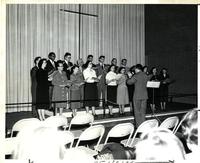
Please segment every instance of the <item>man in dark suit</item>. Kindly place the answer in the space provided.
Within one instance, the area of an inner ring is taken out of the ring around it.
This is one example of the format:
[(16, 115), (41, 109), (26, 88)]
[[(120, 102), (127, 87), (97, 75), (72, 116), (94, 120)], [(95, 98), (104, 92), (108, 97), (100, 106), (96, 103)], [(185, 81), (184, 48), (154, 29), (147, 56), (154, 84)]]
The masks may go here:
[[(105, 99), (106, 86), (106, 82), (105, 78), (108, 68), (108, 66), (104, 64), (105, 58), (105, 56), (100, 56), (99, 58), (99, 62), (96, 66), (95, 68), (97, 76), (100, 78), (97, 87), (98, 85), (98, 98), (101, 99)], [(104, 105), (104, 103), (101, 104)]]
[(73, 68), (73, 64), (74, 63), (70, 62), (71, 58), (71, 53), (67, 52), (66, 52), (64, 56), (64, 60), (63, 65), (64, 68), (63, 69), (64, 72), (65, 70), (68, 80), (70, 80), (71, 70), (72, 66)]
[(148, 96), (147, 91), (147, 82), (151, 77), (150, 75), (148, 76), (143, 72), (142, 71), (143, 66), (141, 64), (137, 64), (135, 68), (135, 70), (136, 74), (132, 76), (133, 75), (129, 74), (128, 73), (129, 79), (127, 79), (127, 84), (131, 85), (133, 84), (135, 85), (133, 99), (134, 109), (134, 113), (135, 117), (136, 127), (138, 127), (141, 123), (145, 121), (145, 118), (147, 103)]
[(46, 68), (48, 72), (49, 90), (49, 98), (50, 106), (49, 110), (50, 109), (53, 107), (51, 106), (53, 91), (53, 87), (52, 83), (53, 75), (56, 69), (56, 64), (55, 60), (56, 56), (54, 52), (50, 52), (48, 56), (49, 59), (48, 59)]

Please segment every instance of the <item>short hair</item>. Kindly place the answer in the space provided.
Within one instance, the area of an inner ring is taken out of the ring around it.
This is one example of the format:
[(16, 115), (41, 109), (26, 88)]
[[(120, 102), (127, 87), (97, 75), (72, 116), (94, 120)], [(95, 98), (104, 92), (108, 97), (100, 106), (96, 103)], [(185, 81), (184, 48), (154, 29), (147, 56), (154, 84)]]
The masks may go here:
[(126, 61), (128, 60), (124, 58), (124, 59), (121, 60), (121, 62)]
[(114, 70), (116, 71), (116, 66), (114, 65), (110, 65), (108, 69), (108, 72), (111, 71), (111, 67), (114, 66)]
[(43, 58), (39, 61), (38, 66), (40, 68), (41, 68), (43, 63), (43, 61), (47, 61), (47, 59), (45, 58)]
[(122, 69), (126, 70), (126, 68), (124, 67), (120, 67), (118, 71), (118, 73), (122, 73), (121, 72)]
[(71, 56), (71, 53), (67, 52), (66, 52), (64, 56), (64, 58), (68, 56)]
[(91, 61), (87, 60), (89, 61), (86, 61), (85, 66), (84, 64), (85, 68), (87, 68), (90, 62), (93, 63)]
[(50, 52), (48, 55), (48, 57), (53, 56), (54, 55), (55, 57), (55, 53), (54, 52)]
[(89, 55), (88, 54), (87, 59), (91, 57), (93, 58), (93, 55)]
[(142, 71), (143, 67), (141, 64), (136, 64), (135, 69), (138, 69)]
[(37, 61), (38, 60), (42, 58), (39, 56), (37, 57), (35, 57), (34, 62), (35, 65)]
[(186, 140), (189, 144), (193, 144), (198, 145), (198, 113), (197, 109), (192, 109), (194, 110), (189, 111), (183, 118), (181, 126), (182, 132), (183, 135)]
[(135, 157), (134, 148), (125, 147), (118, 143), (114, 143), (115, 142), (111, 143), (107, 143), (99, 153), (97, 156), (97, 159), (106, 159), (104, 160), (109, 159), (135, 159)]
[[(62, 131), (58, 131), (57, 129), (49, 127), (45, 127), (41, 125), (36, 128), (32, 129), (27, 129), (27, 128), (19, 132), (19, 133), (16, 138), (17, 142), (16, 148), (14, 151), (13, 155), (13, 159), (30, 159), (30, 160), (35, 162), (43, 160), (43, 161), (52, 160), (57, 160), (62, 159), (64, 158), (65, 142), (65, 137)], [(57, 139), (54, 142), (53, 139)]]
[(59, 64), (63, 64), (63, 61), (62, 60), (58, 60), (56, 63), (56, 68), (60, 67), (59, 66)]
[(104, 58), (105, 60), (105, 56), (101, 55), (100, 57), (99, 55), (99, 59)]
[(71, 70), (71, 73), (74, 73), (74, 69), (77, 68), (79, 68), (79, 66), (75, 64), (74, 64)]
[(136, 149), (136, 159), (149, 160), (164, 160), (162, 161), (170, 160), (174, 160), (185, 159), (185, 153), (183, 145), (179, 139), (173, 133), (173, 132), (168, 129), (162, 128), (155, 128), (157, 129), (153, 129), (150, 131), (141, 135), (141, 141), (137, 143), (135, 147)]
[(158, 68), (154, 67), (152, 67), (150, 71), (150, 74), (153, 74), (153, 70)]
[(113, 60), (117, 60), (117, 58), (112, 58), (111, 62), (113, 62)]

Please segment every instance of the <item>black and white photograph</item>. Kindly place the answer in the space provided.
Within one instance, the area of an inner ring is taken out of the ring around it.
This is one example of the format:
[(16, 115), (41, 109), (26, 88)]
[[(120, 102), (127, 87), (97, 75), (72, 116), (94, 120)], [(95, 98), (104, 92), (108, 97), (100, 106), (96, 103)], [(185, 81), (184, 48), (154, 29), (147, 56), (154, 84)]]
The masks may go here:
[(183, 161), (196, 162), (200, 151), (198, 145), (198, 70), (198, 3), (189, 4), (157, 3), (148, 4), (142, 3), (93, 3), (61, 3), (57, 0), (53, 3), (32, 3), (5, 3), (4, 7), (5, 31), (5, 42), (1, 45), (5, 45), (5, 74), (3, 78), (2, 86), (5, 84), (5, 99), (3, 111), (4, 126), (0, 131), (4, 136), (3, 156), (6, 161), (20, 161), (28, 163), (59, 162), (78, 162), (83, 161), (94, 162), (123, 160), (135, 162), (174, 162)]

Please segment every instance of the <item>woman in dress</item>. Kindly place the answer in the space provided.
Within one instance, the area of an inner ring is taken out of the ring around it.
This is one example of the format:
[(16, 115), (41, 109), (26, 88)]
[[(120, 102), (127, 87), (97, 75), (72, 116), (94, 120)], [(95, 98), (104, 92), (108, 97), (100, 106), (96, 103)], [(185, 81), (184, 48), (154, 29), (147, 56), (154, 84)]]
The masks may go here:
[(36, 95), (37, 83), (36, 76), (38, 69), (39, 69), (38, 64), (41, 58), (40, 55), (38, 58), (37, 56), (34, 60), (34, 62), (35, 66), (31, 69), (30, 73), (31, 77), (31, 87), (32, 103), (32, 113), (34, 117), (38, 117), (36, 109)]
[(113, 115), (112, 110), (114, 105), (116, 105), (117, 89), (117, 74), (115, 73), (116, 69), (116, 66), (115, 65), (111, 65), (108, 70), (108, 73), (106, 75), (107, 93), (107, 102), (109, 109), (109, 114), (112, 116)]
[[(63, 109), (67, 107), (67, 102), (59, 102), (60, 101), (66, 101), (67, 99), (67, 93), (69, 88), (71, 84), (70, 79), (69, 81), (66, 75), (66, 72), (63, 71), (63, 61), (59, 60), (58, 62), (57, 60), (57, 64), (56, 66), (58, 70), (54, 72), (52, 83), (54, 85), (53, 92), (53, 102), (56, 102), (55, 104), (55, 116), (58, 112), (59, 109), (59, 114), (62, 115)], [(55, 101), (59, 101), (57, 102)]]
[[(70, 79), (72, 83), (71, 87), (70, 88), (70, 97), (71, 103), (72, 115), (75, 116), (76, 114), (77, 109), (81, 107), (80, 103), (81, 97), (81, 87), (84, 83), (84, 80), (83, 75), (84, 74), (80, 73), (79, 68), (77, 65), (74, 65), (72, 68), (72, 73), (70, 77)], [(73, 100), (78, 100), (75, 102), (73, 102)]]
[(36, 107), (39, 117), (39, 118), (41, 121), (45, 120), (45, 110), (48, 110), (49, 108), (49, 95), (48, 78), (48, 71), (46, 70), (47, 60), (48, 59), (41, 59), (38, 64), (38, 68), (39, 68), (36, 74), (37, 87), (36, 88)]
[(120, 67), (119, 70), (119, 74), (117, 76), (117, 85), (118, 83), (117, 92), (117, 103), (119, 106), (119, 112), (120, 114), (124, 114), (124, 106), (127, 104), (129, 104), (129, 102), (128, 89), (126, 85), (127, 76), (125, 74), (126, 70), (125, 67)]
[(84, 81), (85, 79), (84, 94), (84, 104), (86, 108), (86, 112), (88, 113), (89, 111), (89, 107), (93, 108), (92, 109), (92, 114), (96, 116), (95, 110), (95, 107), (99, 106), (98, 105), (98, 96), (97, 83), (99, 80), (97, 77), (95, 70), (92, 69), (92, 63), (91, 61), (87, 61), (85, 65), (86, 69), (83, 71)]
[[(148, 90), (149, 96), (149, 101), (152, 112), (153, 111), (157, 110), (156, 109), (155, 104), (159, 103), (159, 89), (157, 88), (150, 88), (148, 89), (149, 91)], [(152, 76), (150, 80), (151, 81), (159, 81), (159, 77), (157, 73), (157, 68), (155, 67), (153, 67), (150, 72), (150, 73)]]
[(166, 68), (163, 68), (160, 73), (159, 77), (160, 83), (161, 81), (160, 90), (160, 100), (161, 110), (165, 110), (166, 108), (166, 103), (168, 100), (168, 91), (169, 79), (169, 75)]

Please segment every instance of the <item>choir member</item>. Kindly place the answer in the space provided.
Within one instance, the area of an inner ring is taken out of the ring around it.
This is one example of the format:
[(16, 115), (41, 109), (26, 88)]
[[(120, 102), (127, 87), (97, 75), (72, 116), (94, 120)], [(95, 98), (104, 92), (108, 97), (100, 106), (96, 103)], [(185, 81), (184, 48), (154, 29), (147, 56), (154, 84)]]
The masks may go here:
[(160, 83), (161, 81), (160, 88), (160, 100), (161, 110), (165, 110), (166, 108), (166, 103), (168, 100), (168, 86), (170, 81), (169, 80), (169, 75), (166, 68), (163, 68), (160, 73), (159, 77)]
[(118, 83), (117, 92), (117, 103), (119, 106), (119, 112), (120, 114), (124, 114), (124, 108), (126, 104), (129, 104), (129, 102), (128, 89), (126, 85), (127, 76), (125, 74), (126, 70), (125, 67), (120, 67), (119, 70), (119, 72), (117, 76), (117, 85)]
[(57, 63), (57, 69), (58, 69), (54, 74), (52, 82), (53, 86), (54, 84), (53, 93), (53, 101), (57, 103), (55, 103), (55, 116), (58, 112), (59, 109), (59, 114), (62, 115), (63, 109), (67, 107), (67, 102), (56, 102), (57, 101), (66, 101), (67, 99), (67, 93), (69, 88), (71, 84), (71, 83), (68, 79), (64, 70), (63, 72), (63, 61), (59, 60)]
[[(99, 62), (96, 66), (96, 71), (97, 75), (100, 79), (97, 85), (98, 87), (98, 98), (102, 100), (105, 99), (106, 85), (105, 77), (107, 72), (107, 66), (108, 65), (104, 64), (105, 58), (105, 56), (100, 56), (99, 58)], [(100, 101), (100, 107), (102, 103), (102, 107), (104, 105), (103, 102), (105, 101)]]
[[(155, 111), (156, 109), (156, 107), (155, 107), (158, 102), (159, 104), (159, 89), (157, 88), (148, 88), (149, 97), (149, 101), (150, 105), (152, 111)], [(150, 72), (150, 73), (152, 76), (150, 79), (150, 81), (159, 81), (159, 76), (157, 72), (157, 68), (156, 67), (152, 67), (152, 68)]]
[(41, 59), (38, 64), (38, 68), (39, 68), (36, 74), (37, 87), (36, 92), (36, 108), (38, 112), (39, 118), (41, 121), (45, 120), (45, 110), (48, 110), (49, 108), (49, 95), (48, 78), (48, 71), (46, 69), (47, 64), (47, 60), (45, 59)]
[(47, 62), (47, 66), (46, 68), (48, 72), (48, 79), (49, 83), (48, 81), (49, 89), (49, 100), (50, 104), (49, 107), (50, 111), (52, 108), (52, 104), (51, 104), (53, 92), (52, 78), (53, 79), (52, 77), (54, 73), (56, 70), (56, 64), (55, 60), (56, 56), (54, 52), (50, 52), (48, 56), (48, 58), (49, 58)]
[[(83, 74), (79, 72), (79, 67), (76, 65), (75, 64), (72, 68), (72, 73), (70, 77), (70, 79), (72, 83), (71, 87), (70, 88), (70, 97), (71, 103), (72, 115), (75, 116), (78, 108), (82, 107), (81, 106), (80, 100), (82, 100), (81, 97), (81, 89), (84, 83), (84, 81)], [(75, 102), (73, 102), (73, 100), (78, 100)]]
[(99, 80), (97, 77), (95, 70), (92, 69), (92, 65), (93, 65), (91, 61), (87, 61), (85, 65), (86, 69), (83, 71), (84, 81), (85, 79), (84, 94), (84, 104), (86, 108), (86, 112), (88, 113), (89, 111), (89, 107), (92, 107), (92, 114), (95, 115), (96, 115), (95, 111), (95, 107), (99, 106), (98, 105), (98, 96), (97, 83)]
[(39, 69), (38, 64), (41, 58), (42, 57), (36, 57), (34, 60), (34, 64), (35, 64), (33, 68), (32, 68), (30, 72), (31, 78), (31, 87), (32, 103), (32, 113), (33, 117), (38, 117), (36, 109), (36, 93), (37, 85), (36, 74), (38, 70)]
[(66, 52), (64, 56), (64, 60), (63, 64), (64, 68), (63, 69), (66, 73), (68, 80), (70, 80), (71, 70), (72, 66), (73, 68), (73, 64), (74, 63), (70, 62), (71, 58), (71, 53), (67, 52)]
[(115, 65), (111, 65), (108, 70), (108, 72), (106, 76), (107, 92), (107, 102), (109, 109), (109, 114), (112, 116), (113, 115), (112, 110), (113, 106), (116, 105), (117, 99), (116, 100), (117, 94), (117, 80), (116, 67)]

